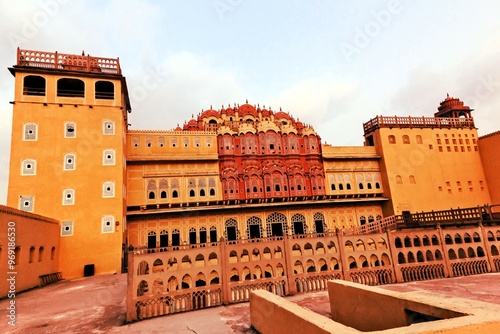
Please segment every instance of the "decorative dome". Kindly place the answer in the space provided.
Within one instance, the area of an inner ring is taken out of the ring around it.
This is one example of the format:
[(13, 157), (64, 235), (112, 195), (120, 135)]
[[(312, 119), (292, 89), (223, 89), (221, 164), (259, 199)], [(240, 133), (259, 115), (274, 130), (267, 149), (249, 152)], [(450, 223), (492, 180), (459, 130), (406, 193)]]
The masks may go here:
[(206, 111), (202, 112), (200, 116), (198, 116), (198, 120), (200, 120), (200, 121), (205, 118), (211, 117), (220, 118), (220, 114), (216, 110), (210, 109), (208, 110), (204, 110)]
[(462, 116), (466, 117), (470, 117), (470, 113), (473, 109), (468, 106), (464, 106), (464, 102), (457, 98), (450, 97), (448, 93), (444, 101), (440, 102), (440, 106), (438, 108), (438, 112), (433, 115), (436, 117), (452, 117), (457, 118)]
[(195, 131), (199, 130), (198, 122), (193, 117), (188, 123), (184, 124), (183, 130)]
[(280, 111), (276, 113), (274, 119), (277, 120), (282, 119), (286, 119), (292, 121), (293, 121), (293, 118), (288, 114), (282, 111)]
[(255, 117), (258, 117), (258, 112), (255, 107), (247, 103), (245, 103), (239, 107), (239, 116), (242, 117), (249, 114)]

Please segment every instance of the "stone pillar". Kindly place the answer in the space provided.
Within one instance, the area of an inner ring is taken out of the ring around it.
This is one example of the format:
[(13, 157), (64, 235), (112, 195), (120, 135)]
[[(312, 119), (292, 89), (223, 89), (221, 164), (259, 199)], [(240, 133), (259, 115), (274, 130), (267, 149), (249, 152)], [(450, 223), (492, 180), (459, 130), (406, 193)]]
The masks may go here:
[(127, 299), (126, 297), (127, 304), (127, 308), (126, 321), (129, 322), (136, 320), (136, 309), (134, 303), (134, 291), (137, 287), (134, 284), (134, 273), (136, 273), (136, 269), (134, 263), (135, 256), (135, 252), (131, 246), (128, 253), (128, 261), (127, 284)]
[(489, 266), (489, 272), (495, 272), (495, 267), (492, 256), (491, 251), (491, 247), (488, 247), (488, 245), (487, 232), (482, 223), (479, 224), (479, 229), (481, 230), (482, 240), (482, 245), (484, 248)]
[(404, 282), (404, 280), (398, 259), (398, 255), (399, 251), (398, 250), (395, 246), (395, 239), (394, 232), (389, 230), (386, 233), (387, 237), (387, 241), (389, 253), (391, 254), (392, 265), (393, 269), (393, 273), (392, 277), (396, 282), (400, 283)]
[(298, 293), (294, 278), (293, 271), (293, 266), (294, 264), (292, 258), (292, 250), (290, 246), (290, 240), (291, 236), (286, 235), (283, 239), (283, 245), (282, 245), (285, 258), (285, 263), (287, 282), (287, 288), (289, 296)]
[(448, 257), (448, 253), (446, 248), (445, 239), (443, 232), (439, 224), (436, 224), (436, 229), (438, 232), (439, 237), (441, 246), (441, 250), (443, 255), (443, 259), (445, 264), (444, 272), (445, 270), (445, 277), (454, 277), (453, 272), (450, 261)]
[(348, 281), (352, 281), (348, 273), (349, 273), (348, 263), (345, 251), (344, 238), (342, 234), (337, 234), (338, 240), (338, 251), (340, 259), (342, 272), (342, 276), (341, 279)]
[(231, 269), (227, 267), (229, 255), (227, 252), (227, 247), (225, 239), (222, 236), (219, 241), (219, 245), (221, 261), (220, 260), (221, 266), (220, 282), (222, 289), (222, 304), (225, 305), (229, 304), (230, 298), (229, 288), (228, 283), (229, 283), (228, 276), (228, 271)]

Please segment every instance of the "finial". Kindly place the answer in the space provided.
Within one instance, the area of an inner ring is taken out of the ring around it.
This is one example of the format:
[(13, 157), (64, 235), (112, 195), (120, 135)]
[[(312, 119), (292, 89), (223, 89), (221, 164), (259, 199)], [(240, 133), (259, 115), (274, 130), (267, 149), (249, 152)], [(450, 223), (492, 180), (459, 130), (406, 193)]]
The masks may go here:
[(281, 105), (280, 107), (280, 113), (282, 110)]
[(194, 118), (194, 114), (192, 114), (192, 118)]
[(86, 55), (85, 54), (84, 50), (82, 50), (82, 56)]
[(213, 105), (210, 105), (210, 109), (213, 109), (212, 106)]
[(205, 112), (204, 111), (202, 107), (201, 113)]
[(265, 105), (263, 105), (264, 110), (265, 109)]
[(446, 97), (450, 97), (450, 94), (446, 93)]
[(248, 99), (246, 99), (246, 103), (248, 104)]

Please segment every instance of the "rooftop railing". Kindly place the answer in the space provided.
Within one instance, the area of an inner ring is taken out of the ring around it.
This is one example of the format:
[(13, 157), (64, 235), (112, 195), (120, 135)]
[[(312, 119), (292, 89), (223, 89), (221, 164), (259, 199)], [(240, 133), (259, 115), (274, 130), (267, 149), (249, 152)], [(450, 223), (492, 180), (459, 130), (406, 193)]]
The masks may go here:
[(379, 128), (386, 127), (411, 128), (471, 128), (475, 127), (473, 118), (456, 118), (434, 117), (422, 117), (400, 116), (376, 116), (376, 117), (363, 124), (364, 133), (367, 134)]
[(116, 74), (121, 74), (121, 70), (119, 62), (119, 58), (110, 58), (96, 57), (88, 55), (78, 55), (55, 52), (50, 52), (27, 50), (22, 50), (18, 48), (17, 53), (17, 65), (42, 68), (47, 69), (52, 69), (67, 70), (93, 73)]

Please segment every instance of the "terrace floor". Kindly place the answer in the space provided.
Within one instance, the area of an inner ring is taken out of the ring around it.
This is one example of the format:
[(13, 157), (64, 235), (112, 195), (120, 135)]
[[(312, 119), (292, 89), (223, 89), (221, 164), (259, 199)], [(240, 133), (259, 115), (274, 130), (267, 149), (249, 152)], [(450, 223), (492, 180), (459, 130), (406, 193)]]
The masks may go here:
[[(121, 275), (97, 276), (63, 281), (41, 288), (32, 290), (16, 295), (16, 327), (7, 324), (6, 309), (10, 303), (8, 299), (0, 300), (0, 333), (138, 333), (215, 334), (238, 333), (255, 333), (250, 327), (249, 304), (244, 303), (160, 317), (125, 325), (126, 299), (126, 274)], [(393, 291), (413, 293), (417, 292), (441, 294), (443, 298), (462, 298), (500, 304), (500, 272), (481, 275), (380, 286)], [(330, 313), (327, 291), (290, 296), (286, 298), (327, 317)]]

